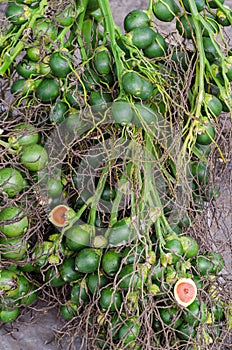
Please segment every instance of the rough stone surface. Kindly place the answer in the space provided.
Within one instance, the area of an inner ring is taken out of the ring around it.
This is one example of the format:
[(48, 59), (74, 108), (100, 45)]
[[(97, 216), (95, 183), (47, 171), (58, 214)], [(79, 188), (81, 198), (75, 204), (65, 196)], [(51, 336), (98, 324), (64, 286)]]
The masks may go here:
[(0, 331), (0, 341), (1, 349), (8, 350), (31, 350), (32, 348), (40, 350), (40, 349), (55, 350), (57, 349), (56, 345), (54, 342), (54, 336), (52, 332), (52, 329), (57, 326), (56, 310), (50, 310), (47, 312), (34, 312), (18, 319), (18, 321), (11, 325), (7, 325), (3, 327)]

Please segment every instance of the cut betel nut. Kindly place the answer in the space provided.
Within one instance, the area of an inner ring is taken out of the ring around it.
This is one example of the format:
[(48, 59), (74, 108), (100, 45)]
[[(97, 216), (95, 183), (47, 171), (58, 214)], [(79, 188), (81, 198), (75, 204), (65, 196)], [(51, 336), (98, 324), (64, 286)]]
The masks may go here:
[(197, 288), (195, 283), (192, 279), (188, 278), (182, 278), (177, 281), (174, 287), (174, 296), (178, 303), (183, 306), (186, 307), (187, 307), (191, 304), (192, 304), (195, 299), (197, 295)]
[(50, 213), (49, 215), (49, 219), (55, 226), (59, 227), (63, 227), (67, 226), (68, 223), (70, 219), (71, 219), (76, 215), (75, 211), (71, 208), (65, 205), (59, 205), (55, 207), (54, 207)]

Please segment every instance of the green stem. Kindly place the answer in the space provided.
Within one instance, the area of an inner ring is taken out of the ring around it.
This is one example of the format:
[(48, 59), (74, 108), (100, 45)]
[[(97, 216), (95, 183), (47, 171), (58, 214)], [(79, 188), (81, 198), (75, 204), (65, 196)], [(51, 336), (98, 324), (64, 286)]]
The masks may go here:
[(198, 158), (199, 158), (200, 161), (207, 163), (207, 158), (206, 160), (205, 156), (202, 155), (201, 151), (198, 150), (196, 146), (194, 146), (191, 151), (192, 151), (193, 154)]
[(60, 39), (61, 43), (60, 49), (64, 48), (66, 43), (64, 42), (64, 38), (65, 36), (70, 30), (73, 25), (73, 24), (69, 26), (64, 28), (60, 33), (57, 38), (55, 42), (59, 41)]
[[(128, 182), (128, 175), (131, 169), (131, 162), (127, 163), (118, 183), (118, 188), (111, 210), (110, 223), (110, 227), (112, 227), (117, 221), (118, 214), (118, 210), (120, 203), (122, 199), (123, 194), (123, 190), (121, 191), (120, 189), (125, 187), (125, 183), (126, 185)], [(133, 142), (135, 141), (130, 141), (130, 142), (125, 153), (126, 160), (131, 152), (131, 146), (133, 146)]]
[(149, 0), (149, 5), (147, 11), (149, 16), (152, 17), (153, 13), (153, 6), (154, 0)]
[(152, 196), (154, 200), (153, 205), (155, 205), (157, 211), (157, 215), (160, 223), (162, 222), (163, 225), (162, 225), (165, 231), (163, 235), (162, 236), (164, 237), (168, 235), (169, 234), (175, 234), (175, 233), (170, 226), (167, 220), (163, 211), (163, 206), (160, 199), (158, 192), (155, 186), (154, 185), (151, 191), (151, 198)]
[[(152, 170), (153, 166), (152, 159), (146, 157), (144, 164), (144, 172), (145, 176), (144, 183), (144, 189), (143, 200), (148, 202), (150, 210), (150, 216), (151, 218), (150, 223), (155, 225), (156, 236), (159, 241), (160, 247), (160, 251), (162, 252), (161, 246), (165, 243), (164, 236), (161, 229), (160, 220), (164, 217), (163, 208), (158, 191), (154, 182), (154, 175)], [(149, 155), (152, 155), (153, 148), (152, 136), (148, 134), (145, 135), (146, 143), (146, 151), (149, 152)]]
[[(223, 56), (224, 57), (222, 52), (219, 47), (219, 45), (215, 40), (215, 34), (210, 27), (205, 19), (200, 15), (198, 17), (199, 21), (202, 25), (204, 27), (208, 30), (210, 39), (211, 39), (212, 43), (214, 46), (218, 55), (219, 55), (222, 60), (223, 60)], [(205, 57), (205, 61), (208, 62), (208, 61)]]
[(100, 179), (99, 179), (97, 187), (94, 195), (93, 198), (90, 211), (88, 217), (88, 222), (91, 226), (95, 226), (96, 216), (97, 208), (96, 210), (97, 205), (100, 200), (102, 193), (104, 189), (107, 178), (107, 175), (109, 171), (109, 167), (105, 167), (102, 172)]
[(218, 0), (214, 0), (217, 6), (228, 18), (231, 24), (232, 24), (232, 19), (231, 12), (230, 10), (225, 8), (222, 3)]
[(120, 92), (120, 94), (123, 94), (123, 88), (121, 83), (121, 79), (122, 75), (125, 70), (124, 66), (121, 60), (121, 59), (125, 54), (124, 52), (118, 45), (115, 38), (116, 38), (115, 27), (114, 21), (108, 0), (99, 0), (99, 6), (103, 14), (105, 22), (106, 29), (110, 39), (111, 45), (112, 50), (115, 61), (117, 73), (117, 76), (119, 80)]
[(9, 53), (10, 52), (5, 53), (4, 58), (4, 62), (0, 68), (0, 75), (1, 75), (5, 74), (8, 69), (15, 59), (20, 53), (23, 50), (24, 46), (23, 42), (19, 41), (15, 48)]
[(7, 149), (8, 152), (12, 154), (18, 154), (18, 151), (17, 150), (13, 150), (10, 146), (10, 144), (1, 140), (0, 141), (0, 145), (4, 147), (6, 149)]
[(81, 207), (73, 218), (69, 220), (69, 222), (67, 226), (62, 229), (61, 238), (60, 236), (60, 240), (61, 242), (62, 238), (67, 230), (72, 227), (74, 223), (78, 221), (86, 209), (90, 204), (94, 202), (95, 198), (94, 194), (93, 196), (88, 199), (85, 204)]
[(155, 228), (156, 236), (159, 242), (159, 247), (160, 253), (164, 253), (163, 252), (162, 246), (165, 245), (165, 241), (163, 236), (162, 233), (161, 228), (160, 221), (158, 218), (155, 223)]
[(206, 58), (203, 43), (202, 32), (201, 27), (199, 23), (200, 21), (199, 17), (201, 16), (198, 11), (196, 5), (194, 1), (189, 1), (189, 3), (192, 15), (193, 22), (195, 27), (196, 37), (197, 46), (199, 51), (199, 61), (198, 82), (198, 94), (194, 108), (195, 108), (196, 105), (196, 111), (195, 116), (198, 118), (201, 114), (201, 107), (203, 102), (204, 96), (204, 82), (205, 62)]
[(4, 32), (4, 34), (0, 34), (0, 41), (2, 47), (4, 43), (5, 42), (11, 38), (12, 37), (17, 40), (20, 36), (27, 25), (27, 23), (25, 23), (25, 24), (21, 26), (20, 30), (15, 31), (15, 25), (12, 25), (9, 29)]
[[(10, 66), (23, 49), (24, 49), (25, 45), (23, 41), (19, 41), (12, 51), (6, 53), (4, 57), (5, 60), (3, 64), (0, 68), (0, 75), (6, 74), (5, 73)], [(33, 28), (34, 25), (36, 20), (42, 15), (44, 11), (44, 7), (48, 4), (48, 0), (41, 0), (38, 10), (34, 11), (33, 12), (29, 21), (29, 22), (24, 24), (23, 29), (26, 27)], [(22, 32), (22, 28), (18, 34), (17, 33), (15, 38), (18, 39)]]
[[(163, 235), (161, 230), (159, 233), (159, 239), (163, 244), (164, 242), (164, 238), (167, 234), (172, 233), (173, 233), (173, 231), (168, 222), (164, 214), (163, 209), (163, 205), (160, 199), (160, 197), (154, 181), (150, 181), (153, 179), (153, 175), (151, 170), (151, 166), (150, 164), (144, 169), (146, 169), (146, 173), (147, 179), (145, 179), (145, 183), (147, 183), (147, 188), (145, 192), (145, 196), (147, 194), (148, 199), (150, 206), (150, 208), (154, 208), (155, 224), (158, 219), (159, 223), (159, 228), (162, 221), (163, 225), (164, 230), (166, 231)], [(150, 141), (147, 142), (147, 147), (151, 147), (149, 145)]]
[(118, 209), (123, 195), (123, 191), (120, 191), (120, 188), (124, 187), (124, 185), (127, 181), (128, 177), (126, 174), (127, 174), (129, 170), (130, 164), (128, 164), (125, 169), (124, 174), (123, 173), (118, 183), (118, 188), (119, 188), (116, 193), (115, 200), (114, 198), (113, 204), (111, 210), (110, 223), (110, 227), (111, 227), (117, 222), (118, 214)]
[[(217, 78), (215, 73), (214, 73), (212, 68), (209, 62), (207, 60), (206, 65), (206, 66), (210, 74), (220, 91), (221, 96), (223, 99), (225, 90), (228, 97), (230, 97), (230, 82), (228, 80), (227, 76), (226, 76), (223, 71), (223, 76), (225, 83), (225, 87), (221, 84), (220, 80)], [(225, 103), (227, 102), (225, 101), (224, 101)]]
[(80, 51), (82, 59), (84, 62), (87, 61), (88, 58), (84, 47), (84, 43), (83, 42), (81, 33), (82, 33), (83, 24), (85, 16), (88, 3), (88, 0), (82, 0), (82, 5), (83, 9), (82, 13), (79, 16), (77, 30), (78, 28), (78, 31), (77, 36), (78, 34), (78, 39), (77, 39), (80, 49)]

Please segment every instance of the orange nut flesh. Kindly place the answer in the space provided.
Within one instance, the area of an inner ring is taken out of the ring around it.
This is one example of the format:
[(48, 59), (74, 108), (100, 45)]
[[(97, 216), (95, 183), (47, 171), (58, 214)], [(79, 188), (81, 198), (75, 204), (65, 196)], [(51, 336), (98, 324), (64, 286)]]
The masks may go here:
[(176, 282), (174, 289), (174, 293), (175, 297), (179, 304), (180, 304), (186, 307), (190, 305), (195, 299), (197, 294), (197, 289), (195, 284), (193, 280), (191, 279), (184, 279), (184, 278)]
[(60, 205), (53, 209), (53, 210), (51, 214), (51, 218), (55, 225), (61, 227), (65, 226), (66, 222), (66, 212), (68, 211), (68, 207), (61, 205)]

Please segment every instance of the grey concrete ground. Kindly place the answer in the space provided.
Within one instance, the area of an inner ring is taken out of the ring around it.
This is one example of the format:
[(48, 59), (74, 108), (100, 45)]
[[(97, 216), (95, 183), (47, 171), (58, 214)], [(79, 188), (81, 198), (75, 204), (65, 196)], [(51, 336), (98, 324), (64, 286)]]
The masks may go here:
[(30, 350), (34, 349), (43, 350), (57, 350), (57, 346), (54, 341), (54, 335), (52, 329), (58, 326), (57, 314), (57, 310), (53, 308), (53, 310), (37, 312), (32, 312), (27, 313), (24, 317), (20, 317), (17, 322), (11, 325), (7, 325), (3, 327), (0, 331), (0, 348), (6, 350)]
[[(37, 312), (29, 312), (25, 317), (21, 317), (18, 322), (13, 323), (15, 324), (5, 326), (0, 329), (0, 350), (59, 350), (57, 345), (54, 341), (53, 329), (55, 329), (61, 325), (61, 321), (57, 317), (57, 309), (49, 310), (43, 309), (43, 311)], [(213, 240), (219, 242), (217, 247), (224, 251), (224, 255), (226, 262), (226, 272), (231, 274), (232, 258), (231, 247), (232, 243), (231, 239), (232, 225), (232, 207), (231, 198), (232, 184), (230, 163), (226, 172), (227, 175), (217, 181), (221, 184), (221, 194), (216, 203), (216, 212), (213, 218), (211, 214), (209, 214), (209, 223), (211, 227), (211, 233)], [(140, 8), (145, 9), (149, 0), (135, 0), (131, 1), (125, 0), (110, 0), (111, 6), (114, 17), (117, 24), (122, 28), (123, 19), (126, 13), (136, 8)], [(162, 30), (167, 31), (174, 29), (170, 27), (170, 23), (166, 24), (162, 24)], [(228, 4), (232, 5), (232, 0), (228, 0)], [(78, 343), (76, 345), (76, 350), (79, 348)]]

